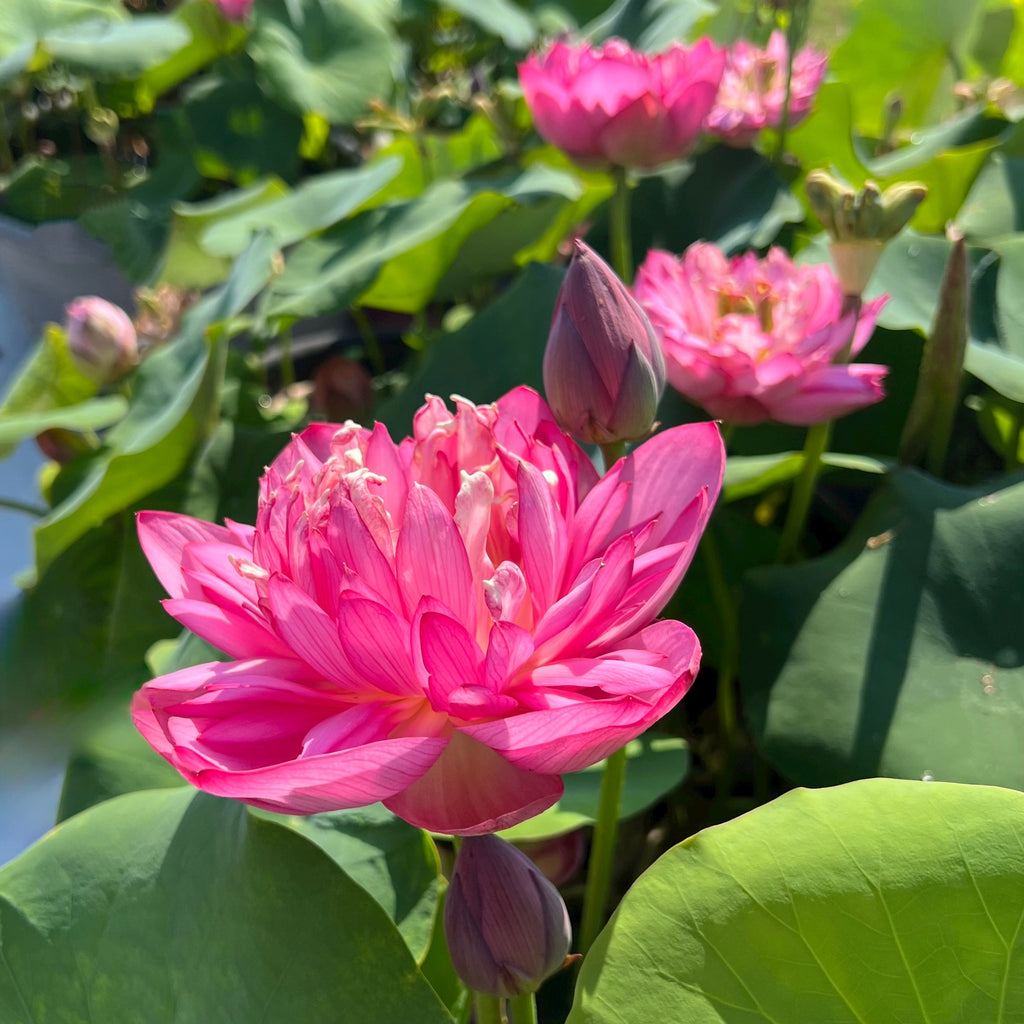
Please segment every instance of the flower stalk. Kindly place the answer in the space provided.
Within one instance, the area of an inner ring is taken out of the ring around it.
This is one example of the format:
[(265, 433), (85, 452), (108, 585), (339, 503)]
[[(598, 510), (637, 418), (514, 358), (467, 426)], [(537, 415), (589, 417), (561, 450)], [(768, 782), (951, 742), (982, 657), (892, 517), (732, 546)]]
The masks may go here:
[(626, 168), (619, 166), (613, 167), (614, 190), (609, 207), (609, 242), (611, 254), (611, 264), (616, 273), (626, 285), (631, 284), (633, 275), (630, 198), (629, 187), (626, 180)]
[(827, 450), (831, 437), (833, 421), (827, 420), (809, 427), (804, 447), (802, 467), (795, 483), (777, 554), (777, 562), (782, 563), (789, 561), (795, 554), (806, 523), (815, 486), (820, 469), (822, 456)]

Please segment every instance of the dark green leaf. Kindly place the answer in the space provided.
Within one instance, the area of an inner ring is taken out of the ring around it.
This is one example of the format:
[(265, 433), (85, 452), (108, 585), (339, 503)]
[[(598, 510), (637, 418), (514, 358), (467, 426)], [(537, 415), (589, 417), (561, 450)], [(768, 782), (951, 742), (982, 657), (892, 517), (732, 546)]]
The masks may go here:
[(746, 710), (760, 748), (783, 773), (801, 784), (820, 785), (875, 775), (995, 784), (1024, 789), (1024, 637), (1019, 626), (1024, 619), (1024, 534), (1019, 528), (1024, 509), (1024, 484), (1006, 482), (979, 489), (956, 488), (906, 470), (891, 477), (888, 486), (870, 506), (846, 542), (829, 555), (793, 568), (760, 569), (748, 575), (743, 601), (741, 675)]
[(67, 1021), (138, 1024), (141, 1009), (147, 1024), (264, 1022), (336, 1024), (345, 1007), (356, 1007), (360, 1022), (443, 1024), (452, 1020), (417, 969), (396, 928), (378, 904), (321, 850), (291, 830), (249, 814), (242, 805), (182, 789), (132, 794), (107, 802), (66, 822), (0, 872), (0, 1018), (13, 1024)]

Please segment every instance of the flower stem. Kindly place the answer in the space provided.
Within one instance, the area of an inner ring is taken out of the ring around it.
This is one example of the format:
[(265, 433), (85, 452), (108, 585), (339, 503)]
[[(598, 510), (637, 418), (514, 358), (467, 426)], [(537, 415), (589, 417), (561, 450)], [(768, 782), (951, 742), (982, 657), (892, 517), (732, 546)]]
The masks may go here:
[(16, 500), (17, 499), (0, 498), (0, 509), (6, 509), (21, 512), (36, 517), (44, 517), (49, 513), (49, 509)]
[(477, 1024), (503, 1024), (502, 1000), (498, 996), (477, 992), (475, 995)]
[(533, 993), (527, 993), (511, 997), (508, 1002), (509, 1014), (509, 1024), (538, 1024), (536, 1001)]
[[(626, 764), (624, 747), (607, 758), (602, 778), (598, 819), (595, 826), (584, 896), (580, 944), (581, 952), (586, 953), (602, 926), (609, 893), (618, 825), (618, 817)], [(605, 473), (625, 454), (625, 442), (619, 441), (600, 445)]]
[(612, 267), (625, 284), (631, 284), (633, 275), (632, 262), (632, 247), (630, 217), (630, 194), (626, 179), (626, 168), (616, 166), (613, 170), (615, 188), (609, 204), (609, 239)]
[(373, 366), (375, 374), (379, 376), (386, 371), (386, 365), (380, 343), (364, 310), (358, 306), (351, 306), (350, 313), (362, 339), (366, 354)]
[(777, 555), (777, 562), (785, 562), (793, 557), (804, 529), (823, 455), (828, 447), (831, 436), (832, 420), (827, 420), (810, 427), (805, 440), (803, 465), (794, 485), (793, 492)]
[(585, 888), (581, 927), (580, 950), (585, 956), (603, 926), (611, 882), (620, 805), (626, 765), (626, 756), (624, 746), (607, 758), (602, 778), (598, 818), (595, 827)]
[(1019, 455), (1022, 428), (1024, 428), (1024, 404), (1016, 404), (1012, 416), (1013, 416), (1004, 454), (1004, 468), (1007, 473), (1017, 471), (1021, 466)]
[(709, 581), (711, 595), (720, 619), (722, 640), (718, 674), (717, 705), (719, 724), (727, 751), (735, 750), (738, 730), (735, 692), (733, 683), (737, 666), (739, 645), (738, 618), (734, 599), (723, 570), (720, 549), (710, 527), (705, 532), (699, 547)]
[(618, 441), (600, 445), (604, 467), (605, 473), (621, 458), (625, 455), (625, 442), (621, 441)]

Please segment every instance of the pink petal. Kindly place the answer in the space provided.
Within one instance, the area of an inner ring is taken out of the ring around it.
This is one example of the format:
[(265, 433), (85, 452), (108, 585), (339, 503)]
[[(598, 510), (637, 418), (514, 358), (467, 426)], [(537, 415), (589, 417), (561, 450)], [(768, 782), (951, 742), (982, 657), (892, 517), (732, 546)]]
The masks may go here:
[(473, 579), (464, 544), (450, 513), (431, 489), (416, 484), (410, 493), (407, 505), (405, 522), (396, 547), (396, 564), (407, 615), (414, 613), (421, 596), (429, 595), (442, 601), (458, 619), (475, 629), (476, 602), (473, 587)]
[(781, 401), (777, 408), (772, 407), (772, 417), (780, 422), (798, 425), (808, 425), (839, 417), (882, 400), (885, 396), (882, 382), (888, 372), (888, 367), (871, 364), (854, 363), (833, 365), (814, 375), (799, 392)]
[(555, 600), (565, 558), (567, 529), (565, 521), (559, 514), (549, 487), (539, 469), (525, 462), (520, 463), (517, 482), (519, 491), (518, 526), (524, 574), (533, 600), (535, 615), (540, 617)]
[(563, 783), (557, 775), (535, 773), (517, 768), (490, 749), (456, 730), (444, 752), (429, 771), (402, 792), (384, 800), (385, 806), (411, 824), (439, 833), (458, 835), (484, 834), (510, 827), (539, 813), (556, 802), (563, 793)]
[(437, 712), (447, 710), (449, 693), (465, 684), (478, 684), (483, 655), (476, 643), (461, 624), (449, 615), (428, 612), (418, 617), (417, 630), (421, 663), (427, 676), (431, 703)]
[[(137, 693), (133, 702), (133, 718), (148, 742), (193, 784), (206, 792), (238, 799), (262, 808), (288, 813), (305, 814), (365, 805), (395, 794), (413, 783), (429, 769), (448, 742), (440, 735), (386, 739), (308, 757), (301, 756), (301, 730), (305, 723), (313, 730), (339, 713), (337, 699), (274, 675), (292, 671), (287, 662), (252, 661), (202, 665), (151, 681)], [(213, 730), (213, 721), (229, 743), (230, 753), (204, 746), (202, 729)], [(240, 728), (232, 730), (221, 694), (226, 693), (231, 717), (239, 716)], [(268, 753), (287, 753), (290, 747), (292, 756), (267, 764)], [(281, 741), (275, 743), (273, 724), (277, 723)], [(189, 743), (180, 742), (181, 737), (195, 736)], [(231, 763), (229, 768), (218, 763), (218, 759)], [(201, 727), (183, 728), (191, 722)]]
[[(564, 703), (491, 722), (466, 726), (462, 731), (497, 751), (514, 764), (536, 772), (557, 773), (576, 771), (597, 762), (643, 732), (676, 704), (690, 687), (699, 665), (700, 649), (695, 634), (681, 622), (667, 621), (654, 623), (619, 646), (626, 657), (631, 649), (644, 655), (657, 654), (650, 677), (654, 686), (663, 687), (650, 704), (627, 695), (596, 699), (583, 697), (574, 703)], [(592, 659), (589, 669), (579, 661), (564, 669), (561, 685), (584, 689), (592, 677), (597, 686), (609, 678), (609, 664), (615, 669), (614, 658)], [(618, 666), (636, 682), (639, 662)], [(544, 667), (548, 686), (556, 680), (557, 664)], [(670, 685), (663, 685), (666, 678), (674, 680)]]
[(181, 568), (184, 549), (188, 544), (212, 542), (235, 548), (240, 558), (251, 558), (251, 549), (244, 548), (235, 533), (228, 529), (181, 514), (158, 511), (144, 511), (137, 514), (136, 520), (140, 543), (154, 571), (167, 592), (173, 597), (184, 597), (184, 584)]
[(228, 655), (238, 658), (293, 657), (293, 652), (269, 627), (263, 619), (241, 608), (235, 609), (203, 600), (181, 599), (169, 599), (163, 602), (164, 609), (180, 624)]
[(285, 577), (275, 573), (268, 581), (268, 598), (277, 631), (296, 657), (315, 669), (327, 679), (339, 683), (344, 683), (352, 678), (353, 673), (344, 655), (335, 623), (305, 592)]
[(397, 695), (410, 696), (422, 696), (423, 692), (413, 665), (411, 652), (412, 646), (410, 625), (384, 604), (358, 597), (348, 597), (339, 604), (337, 622), (342, 644), (354, 675), (363, 683)]

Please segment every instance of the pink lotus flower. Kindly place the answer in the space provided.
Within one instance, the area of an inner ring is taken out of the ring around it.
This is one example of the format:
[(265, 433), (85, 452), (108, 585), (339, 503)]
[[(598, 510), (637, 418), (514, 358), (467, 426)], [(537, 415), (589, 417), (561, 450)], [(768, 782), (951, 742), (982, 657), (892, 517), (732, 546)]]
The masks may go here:
[(477, 834), (508, 827), (552, 805), (562, 793), (560, 774), (590, 766), (636, 736), (679, 701), (699, 666), (699, 642), (679, 621), (654, 621), (688, 566), (720, 487), (724, 454), (715, 424), (687, 425), (655, 435), (599, 480), (586, 454), (558, 429), (546, 404), (530, 389), (518, 388), (493, 405), (476, 406), (459, 398), (455, 414), (432, 396), (414, 418), (414, 436), (396, 445), (382, 426), (314, 424), (290, 443), (262, 477), (257, 526), (214, 525), (173, 513), (140, 513), (139, 531), (144, 551), (171, 597), (164, 605), (177, 620), (236, 659), (181, 670), (147, 683), (133, 701), (135, 723), (152, 746), (198, 788), (267, 809), (304, 814), (382, 801), (414, 825), (446, 833)]
[(573, 47), (559, 41), (542, 55), (532, 55), (519, 66), (520, 83), (540, 135), (583, 164), (608, 163), (628, 167), (649, 168), (686, 155), (696, 143), (716, 96), (726, 54), (705, 38), (689, 49), (677, 43), (662, 54), (651, 56), (631, 50), (625, 42), (615, 39), (596, 49), (585, 43)]
[[(717, 98), (706, 122), (707, 131), (733, 147), (749, 147), (763, 128), (777, 128), (781, 124), (786, 95), (788, 47), (784, 33), (776, 29), (764, 50), (740, 39), (729, 50)], [(810, 111), (826, 71), (827, 55), (807, 46), (797, 52), (793, 62), (789, 104), (788, 123), (790, 127), (797, 125)]]
[(213, 0), (225, 18), (235, 21), (242, 21), (246, 16), (253, 5), (254, 0)]
[(728, 260), (714, 245), (697, 242), (679, 259), (666, 252), (651, 250), (637, 273), (634, 292), (663, 343), (669, 382), (687, 398), (700, 405), (712, 415), (732, 423), (749, 424), (770, 420), (803, 426), (840, 416), (883, 399), (884, 366), (836, 362), (852, 339), (850, 355), (858, 354), (870, 337), (886, 296), (864, 305), (858, 315), (841, 315), (843, 301), (840, 287), (828, 266), (795, 266), (783, 250), (774, 248), (760, 261), (753, 252)]

